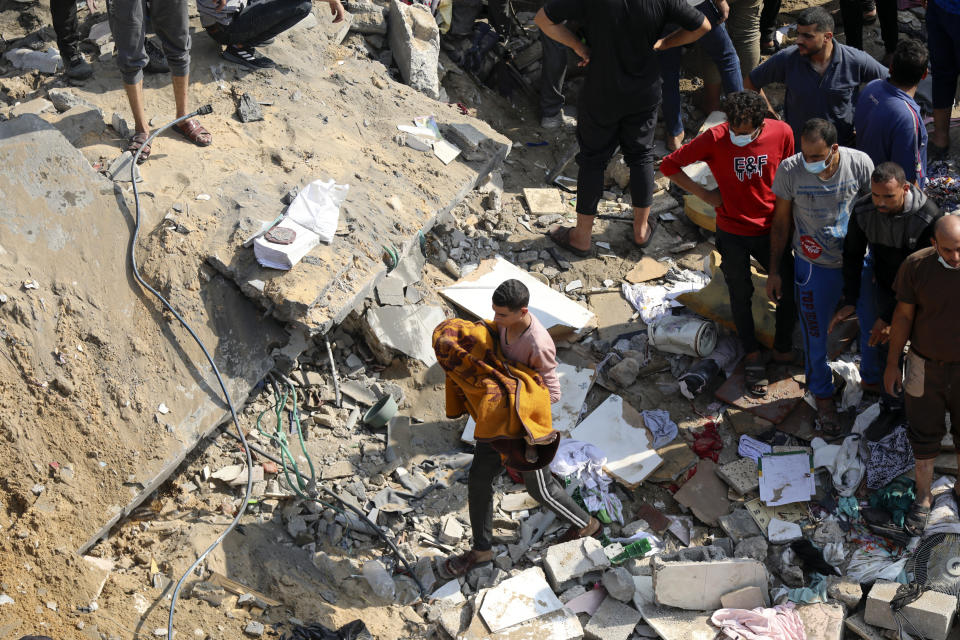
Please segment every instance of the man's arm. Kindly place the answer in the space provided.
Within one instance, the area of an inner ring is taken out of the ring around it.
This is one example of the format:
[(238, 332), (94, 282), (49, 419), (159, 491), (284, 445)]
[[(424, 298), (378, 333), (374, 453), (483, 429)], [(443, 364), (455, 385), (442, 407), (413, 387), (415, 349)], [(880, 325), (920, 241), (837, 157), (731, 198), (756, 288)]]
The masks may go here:
[(915, 305), (899, 301), (895, 309), (891, 325), (888, 356), (884, 377), (884, 388), (891, 395), (897, 395), (902, 387), (902, 371), (900, 367), (900, 359), (907, 341), (910, 335), (915, 314)]
[(542, 7), (535, 16), (535, 23), (541, 31), (551, 39), (572, 49), (581, 59), (578, 65), (582, 67), (588, 65), (590, 58), (590, 49), (577, 38), (570, 29), (563, 24), (554, 23), (546, 14)]
[(532, 351), (528, 362), (528, 366), (540, 373), (549, 392), (552, 405), (561, 399), (561, 388), (556, 370), (557, 366), (555, 347), (551, 344), (548, 348), (535, 345)]
[(715, 140), (711, 131), (707, 131), (681, 147), (664, 158), (660, 167), (662, 173), (675, 184), (716, 208), (722, 205), (722, 200), (719, 190), (708, 190), (693, 180), (682, 171), (683, 167), (702, 161), (709, 161), (712, 149), (715, 145)]
[[(859, 298), (863, 263), (863, 259), (867, 248), (867, 238), (859, 223), (857, 213), (855, 208), (848, 225), (847, 234), (844, 239), (842, 272), (843, 276), (843, 285), (841, 305), (834, 315), (828, 327), (828, 333), (832, 332), (835, 327), (854, 313), (856, 303)], [(860, 329), (865, 330), (865, 326)]]
[(788, 200), (778, 196), (775, 203), (770, 239), (771, 253), (766, 289), (768, 297), (774, 302), (778, 302), (782, 294), (782, 284), (779, 269), (780, 263), (787, 245), (792, 224), (792, 200)]
[(665, 37), (660, 39), (654, 44), (653, 49), (659, 51), (681, 46), (694, 42), (711, 30), (711, 24), (705, 16), (700, 26), (694, 30), (690, 30), (678, 29)]

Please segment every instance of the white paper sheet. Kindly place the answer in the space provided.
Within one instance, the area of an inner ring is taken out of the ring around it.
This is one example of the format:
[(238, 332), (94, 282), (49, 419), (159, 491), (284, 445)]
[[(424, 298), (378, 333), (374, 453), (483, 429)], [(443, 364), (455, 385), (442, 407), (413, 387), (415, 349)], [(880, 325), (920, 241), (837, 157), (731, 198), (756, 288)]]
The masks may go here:
[(784, 454), (772, 454), (760, 456), (759, 498), (768, 506), (776, 506), (798, 502), (808, 501), (815, 492), (815, 481), (810, 454), (803, 452)]

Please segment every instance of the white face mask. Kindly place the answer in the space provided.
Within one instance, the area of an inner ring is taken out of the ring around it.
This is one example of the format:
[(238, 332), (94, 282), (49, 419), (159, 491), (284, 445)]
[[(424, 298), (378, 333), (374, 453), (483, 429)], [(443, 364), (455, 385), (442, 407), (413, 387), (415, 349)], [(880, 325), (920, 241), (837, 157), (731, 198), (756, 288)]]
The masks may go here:
[(935, 247), (935, 251), (937, 252), (939, 263), (945, 268), (949, 270), (956, 271), (960, 270), (960, 266), (953, 266), (943, 258), (939, 251), (939, 247)]
[(746, 146), (755, 140), (759, 132), (759, 128), (748, 134), (735, 134), (731, 128), (729, 132), (731, 142), (738, 147), (742, 147)]

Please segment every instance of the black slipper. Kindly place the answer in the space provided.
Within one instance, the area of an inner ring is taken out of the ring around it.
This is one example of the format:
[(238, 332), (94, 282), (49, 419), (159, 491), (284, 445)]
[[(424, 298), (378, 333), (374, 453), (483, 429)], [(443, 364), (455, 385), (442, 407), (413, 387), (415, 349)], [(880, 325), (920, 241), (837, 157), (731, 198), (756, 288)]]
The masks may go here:
[(579, 257), (585, 258), (591, 256), (591, 251), (580, 249), (571, 245), (569, 241), (569, 237), (572, 230), (572, 227), (560, 227), (549, 231), (545, 235), (552, 241), (560, 247), (570, 252)]
[(636, 241), (631, 239), (634, 245), (640, 249), (644, 249), (649, 246), (652, 241), (658, 227), (656, 221), (650, 220), (648, 224), (649, 230), (649, 234), (647, 240), (641, 243), (637, 243)]

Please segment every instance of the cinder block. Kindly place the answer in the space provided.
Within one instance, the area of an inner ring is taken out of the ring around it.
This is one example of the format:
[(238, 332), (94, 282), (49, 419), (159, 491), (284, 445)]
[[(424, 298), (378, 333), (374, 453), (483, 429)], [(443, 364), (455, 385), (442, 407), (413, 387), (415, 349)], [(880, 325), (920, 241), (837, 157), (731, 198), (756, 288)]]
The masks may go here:
[(641, 614), (634, 608), (618, 601), (608, 596), (597, 610), (584, 629), (585, 637), (590, 640), (629, 640), (634, 629), (641, 619)]
[(719, 609), (722, 605), (720, 596), (745, 587), (754, 586), (766, 591), (768, 578), (766, 568), (758, 561), (750, 559), (728, 559), (723, 552), (713, 547), (696, 547), (653, 558), (652, 571), (656, 602), (663, 605), (690, 610), (704, 610)]
[(561, 592), (574, 585), (575, 581), (585, 576), (589, 576), (599, 578), (604, 570), (610, 566), (610, 561), (604, 553), (601, 543), (594, 538), (586, 538), (550, 546), (543, 556), (543, 565), (548, 579), (554, 592)]
[[(925, 591), (919, 599), (901, 609), (900, 613), (924, 636), (929, 640), (946, 640), (952, 625), (957, 602), (955, 597), (932, 591)], [(868, 595), (864, 615), (866, 623), (887, 629), (898, 629), (897, 620), (889, 606), (894, 597), (900, 584), (886, 581), (877, 581)], [(901, 620), (906, 629), (911, 627)]]

